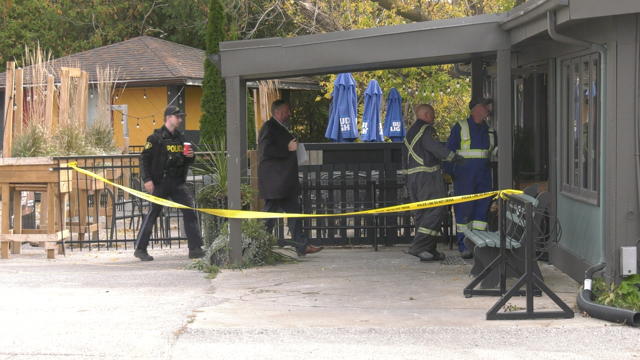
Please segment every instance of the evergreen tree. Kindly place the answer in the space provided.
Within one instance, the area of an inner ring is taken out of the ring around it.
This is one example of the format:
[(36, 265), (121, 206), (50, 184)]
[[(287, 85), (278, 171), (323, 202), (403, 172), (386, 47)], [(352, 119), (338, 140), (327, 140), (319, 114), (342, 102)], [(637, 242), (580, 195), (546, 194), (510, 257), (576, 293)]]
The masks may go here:
[[(215, 139), (226, 137), (226, 93), (225, 84), (220, 72), (209, 59), (205, 59), (204, 63), (205, 75), (202, 85), (203, 89), (203, 95), (201, 101), (201, 105), (202, 115), (200, 121), (200, 129), (201, 133), (200, 143), (204, 143), (211, 144)], [(220, 0), (211, 0), (207, 27), (206, 42), (206, 55), (219, 53), (219, 43), (225, 40), (225, 18), (224, 9)]]

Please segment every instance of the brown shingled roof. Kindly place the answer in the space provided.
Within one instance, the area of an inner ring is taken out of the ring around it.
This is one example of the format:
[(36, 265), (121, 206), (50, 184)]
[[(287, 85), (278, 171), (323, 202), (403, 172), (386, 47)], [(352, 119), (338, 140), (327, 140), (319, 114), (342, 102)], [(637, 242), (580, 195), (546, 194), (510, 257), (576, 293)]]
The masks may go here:
[[(88, 72), (90, 82), (96, 81), (96, 70), (97, 64), (104, 68), (108, 65), (114, 69), (120, 69), (119, 82), (126, 82), (134, 86), (133, 82), (152, 82), (183, 83), (189, 80), (201, 81), (204, 77), (204, 69), (205, 51), (156, 38), (145, 36), (141, 36), (132, 39), (86, 51), (50, 61), (51, 66), (57, 74), (59, 67), (79, 64), (81, 69)], [(6, 82), (6, 77), (3, 72), (0, 76), (0, 88), (4, 89)], [(25, 85), (29, 84), (28, 76), (29, 72), (26, 68), (24, 72)]]

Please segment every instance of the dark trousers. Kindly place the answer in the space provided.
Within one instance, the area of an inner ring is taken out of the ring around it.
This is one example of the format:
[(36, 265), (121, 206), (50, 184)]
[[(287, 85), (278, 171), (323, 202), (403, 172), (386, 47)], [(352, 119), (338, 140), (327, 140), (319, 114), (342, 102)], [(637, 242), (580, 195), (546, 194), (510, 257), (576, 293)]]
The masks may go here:
[[(437, 239), (441, 231), (443, 218), (447, 210), (443, 207), (435, 207), (416, 210), (411, 212), (414, 218), (415, 228), (415, 236), (409, 247), (408, 253), (415, 255), (427, 251), (433, 254), (436, 252)], [(417, 202), (441, 198), (445, 197), (445, 188), (442, 173), (439, 171), (430, 173), (422, 172), (409, 175), (407, 179), (407, 189), (408, 187), (411, 202)]]
[[(262, 211), (265, 212), (278, 212), (282, 211), (286, 213), (301, 213), (301, 206), (298, 199), (298, 196), (289, 197), (280, 199), (265, 199), (265, 205)], [(308, 244), (308, 240), (301, 230), (301, 218), (290, 218), (288, 220), (288, 225), (291, 236), (291, 245), (295, 247), (297, 251), (302, 252), (305, 250)], [(276, 218), (271, 218), (269, 219), (265, 219), (264, 223), (267, 229), (267, 231), (271, 233), (276, 223)]]
[[(165, 177), (162, 183), (155, 185), (152, 195), (161, 198), (166, 199), (170, 197), (172, 201), (186, 206), (193, 207), (194, 202), (182, 178), (177, 178)], [(188, 248), (192, 250), (203, 246), (203, 242), (196, 212), (195, 210), (187, 209), (181, 209), (184, 219), (184, 226), (188, 241)], [(145, 218), (135, 244), (135, 249), (147, 249), (154, 224), (161, 213), (163, 206), (153, 203), (152, 202), (150, 211)]]

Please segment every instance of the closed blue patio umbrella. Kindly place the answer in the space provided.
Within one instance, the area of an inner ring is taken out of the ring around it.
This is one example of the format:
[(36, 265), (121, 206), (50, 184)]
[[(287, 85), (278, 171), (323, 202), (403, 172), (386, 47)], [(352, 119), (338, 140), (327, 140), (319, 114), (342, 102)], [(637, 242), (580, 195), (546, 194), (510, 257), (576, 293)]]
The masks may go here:
[(402, 142), (406, 134), (402, 113), (401, 97), (396, 88), (392, 88), (389, 93), (387, 99), (386, 110), (383, 135), (395, 142)]
[(384, 141), (382, 130), (382, 123), (380, 113), (380, 109), (382, 92), (377, 81), (375, 80), (371, 80), (365, 92), (364, 108), (363, 113), (361, 133), (360, 137), (362, 141), (371, 142), (380, 142)]
[(334, 88), (332, 94), (333, 101), (330, 113), (329, 124), (325, 136), (335, 142), (351, 142), (358, 138), (357, 119), (357, 106), (356, 83), (354, 79), (350, 73), (343, 73), (338, 75), (334, 83)]

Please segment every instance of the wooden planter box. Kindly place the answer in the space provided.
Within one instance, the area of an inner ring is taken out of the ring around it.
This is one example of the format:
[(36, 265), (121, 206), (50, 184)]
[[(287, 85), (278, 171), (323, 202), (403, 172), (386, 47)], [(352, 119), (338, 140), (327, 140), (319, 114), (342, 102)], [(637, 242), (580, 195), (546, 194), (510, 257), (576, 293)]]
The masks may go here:
[(71, 178), (72, 169), (67, 170), (53, 171), (49, 169), (59, 166), (52, 158), (44, 157), (34, 157), (32, 158), (0, 158), (0, 182), (3, 183), (29, 184), (34, 183), (59, 183), (59, 191), (65, 193), (71, 191), (72, 185), (70, 180)]

